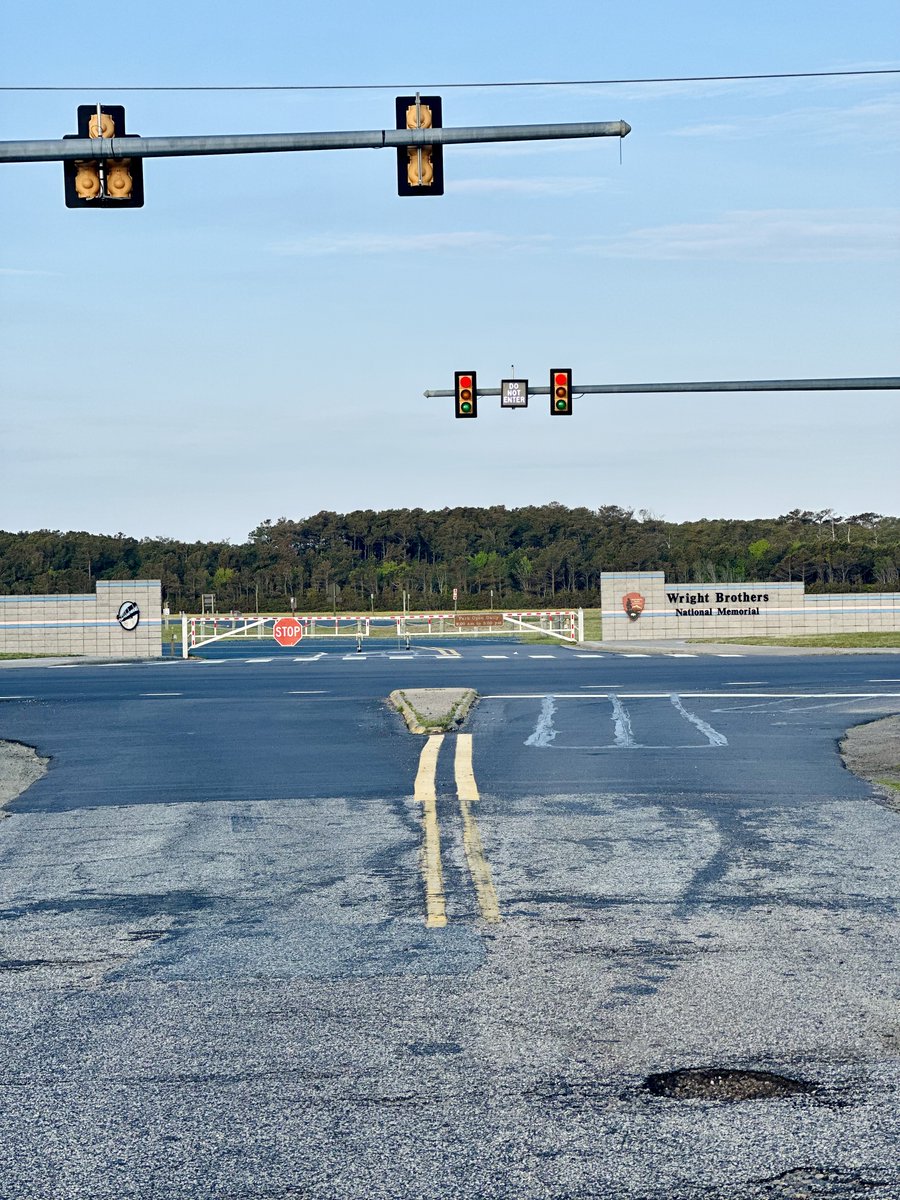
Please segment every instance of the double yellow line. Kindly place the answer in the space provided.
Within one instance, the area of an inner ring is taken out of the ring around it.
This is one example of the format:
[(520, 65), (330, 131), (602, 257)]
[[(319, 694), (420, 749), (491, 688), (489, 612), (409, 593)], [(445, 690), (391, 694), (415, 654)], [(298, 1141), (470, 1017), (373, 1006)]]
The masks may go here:
[[(423, 839), (422, 870), (425, 885), (426, 923), (427, 927), (442, 927), (447, 923), (440, 841), (440, 831), (437, 814), (436, 774), (438, 758), (444, 734), (429, 736), (420, 756), (414, 791), (415, 798), (422, 806)], [(481, 916), (487, 921), (497, 922), (501, 919), (497, 897), (472, 806), (479, 798), (472, 762), (472, 734), (458, 734), (456, 738), (455, 777), (463, 828), (463, 845)]]

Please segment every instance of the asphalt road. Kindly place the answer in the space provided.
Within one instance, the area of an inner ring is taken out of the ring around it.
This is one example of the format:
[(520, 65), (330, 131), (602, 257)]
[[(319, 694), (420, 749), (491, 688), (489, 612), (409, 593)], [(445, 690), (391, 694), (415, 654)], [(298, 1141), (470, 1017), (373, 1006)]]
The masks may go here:
[[(835, 745), (847, 726), (900, 710), (900, 655), (632, 657), (499, 641), (356, 651), (318, 642), (281, 652), (268, 643), (210, 648), (206, 660), (99, 666), (30, 666), (0, 671), (0, 738), (26, 742), (51, 759), (49, 773), (12, 804), (0, 828), (0, 1198), (82, 1198), (571, 1197), (684, 1198), (900, 1196), (896, 885), (900, 820), (843, 768)], [(816, 1085), (809, 1094), (734, 1102), (654, 1096), (643, 1086), (648, 1074), (696, 1067), (766, 1070)], [(394, 687), (473, 686), (482, 695), (461, 736), (415, 739), (383, 701)]]

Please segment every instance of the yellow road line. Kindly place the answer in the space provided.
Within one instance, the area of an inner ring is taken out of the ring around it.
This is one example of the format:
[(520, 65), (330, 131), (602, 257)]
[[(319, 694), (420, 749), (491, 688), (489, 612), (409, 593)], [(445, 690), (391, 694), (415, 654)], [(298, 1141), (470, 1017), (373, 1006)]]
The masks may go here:
[(463, 835), (464, 847), (470, 873), (476, 893), (480, 912), (484, 919), (491, 922), (501, 921), (497, 896), (493, 883), (489, 865), (485, 857), (479, 829), (471, 807), (479, 798), (473, 767), (472, 752), (472, 735), (459, 733), (456, 740), (455, 777), (463, 824)]
[(441, 860), (439, 827), (437, 817), (437, 804), (435, 781), (438, 755), (444, 735), (433, 735), (428, 737), (420, 756), (419, 765), (414, 787), (414, 796), (423, 806), (423, 844), (422, 867), (426, 898), (426, 927), (444, 927), (447, 921)]

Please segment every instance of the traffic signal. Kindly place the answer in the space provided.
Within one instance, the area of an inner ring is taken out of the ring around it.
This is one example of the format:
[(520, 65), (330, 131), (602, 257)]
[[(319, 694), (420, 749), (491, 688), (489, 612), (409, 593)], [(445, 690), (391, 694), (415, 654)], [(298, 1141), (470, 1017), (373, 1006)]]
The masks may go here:
[[(398, 195), (403, 196), (426, 195), (439, 196), (444, 194), (442, 145), (407, 146), (399, 147), (397, 151), (398, 183)], [(396, 97), (396, 129), (425, 129), (442, 127), (442, 102), (440, 96), (421, 96), (417, 95)]]
[(572, 415), (572, 369), (555, 369), (550, 372), (550, 409), (551, 415)]
[[(144, 205), (142, 158), (123, 157), (113, 159), (66, 160), (64, 164), (65, 204), (69, 208), (96, 207), (136, 208)], [(79, 105), (78, 110), (78, 134), (65, 135), (66, 138), (119, 139), (138, 136), (125, 133), (125, 111), (123, 106)]]
[(455, 418), (477, 418), (477, 387), (476, 374), (473, 370), (469, 372), (455, 372)]

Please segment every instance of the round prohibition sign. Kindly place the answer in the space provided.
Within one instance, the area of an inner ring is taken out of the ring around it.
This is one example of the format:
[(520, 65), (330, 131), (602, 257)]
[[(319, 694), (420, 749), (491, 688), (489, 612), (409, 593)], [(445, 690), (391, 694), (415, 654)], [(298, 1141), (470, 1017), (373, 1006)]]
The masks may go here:
[(278, 644), (285, 647), (293, 647), (299, 642), (303, 635), (303, 626), (295, 617), (282, 617), (275, 621), (273, 628), (273, 637)]

